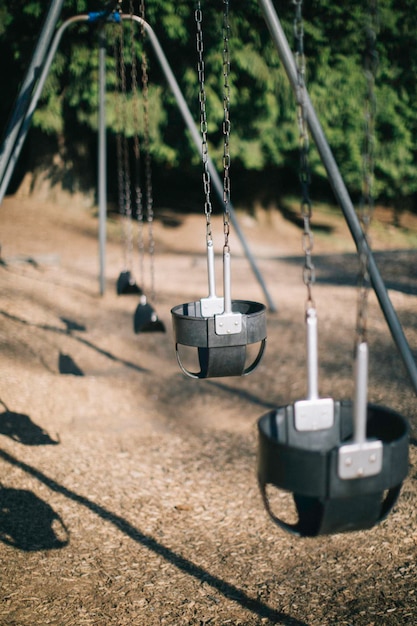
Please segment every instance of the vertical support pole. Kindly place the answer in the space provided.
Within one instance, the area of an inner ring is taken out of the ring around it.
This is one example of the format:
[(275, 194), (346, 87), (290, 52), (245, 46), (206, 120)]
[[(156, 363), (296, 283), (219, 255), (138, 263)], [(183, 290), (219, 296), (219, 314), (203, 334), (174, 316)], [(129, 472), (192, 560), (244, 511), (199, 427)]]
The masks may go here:
[(106, 235), (107, 201), (107, 185), (106, 132), (106, 109), (105, 105), (106, 89), (106, 74), (105, 70), (106, 58), (106, 40), (104, 28), (101, 28), (99, 34), (99, 96), (98, 127), (98, 193), (99, 215), (99, 285), (100, 295), (104, 295), (105, 291), (105, 265)]

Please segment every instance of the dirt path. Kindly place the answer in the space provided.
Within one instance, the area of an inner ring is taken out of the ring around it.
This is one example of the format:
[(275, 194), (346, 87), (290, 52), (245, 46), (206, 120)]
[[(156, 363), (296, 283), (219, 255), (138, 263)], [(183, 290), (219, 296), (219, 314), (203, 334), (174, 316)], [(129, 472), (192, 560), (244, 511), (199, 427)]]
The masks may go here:
[[(310, 539), (297, 539), (275, 528), (264, 511), (256, 482), (257, 419), (271, 408), (294, 401), (305, 394), (304, 336), (303, 319), (305, 291), (300, 279), (299, 229), (276, 215), (257, 222), (243, 217), (242, 224), (279, 312), (268, 316), (267, 353), (260, 367), (249, 377), (194, 381), (183, 376), (176, 363), (169, 308), (203, 296), (206, 290), (204, 244), (196, 233), (202, 221), (193, 215), (179, 217), (165, 211), (154, 227), (157, 241), (156, 274), (158, 293), (156, 307), (167, 333), (134, 334), (132, 323), (137, 297), (116, 295), (114, 287), (122, 262), (116, 227), (110, 220), (107, 253), (107, 290), (103, 298), (98, 295), (97, 220), (89, 211), (8, 197), (0, 208), (0, 351), (1, 365), (0, 390), (0, 622), (1, 626), (217, 625), (415, 625), (417, 610), (417, 500), (416, 399), (374, 297), (370, 297), (370, 400), (396, 409), (411, 420), (410, 471), (397, 506), (385, 522), (370, 531)], [(314, 287), (320, 322), (320, 391), (339, 399), (352, 394), (351, 359), (356, 300), (355, 262), (346, 229), (336, 224), (333, 238), (317, 239), (318, 284)], [(408, 340), (417, 354), (417, 252), (403, 249), (395, 253), (387, 251), (387, 229), (380, 236), (386, 243), (377, 257)], [(265, 300), (237, 243), (233, 241), (233, 298)]]

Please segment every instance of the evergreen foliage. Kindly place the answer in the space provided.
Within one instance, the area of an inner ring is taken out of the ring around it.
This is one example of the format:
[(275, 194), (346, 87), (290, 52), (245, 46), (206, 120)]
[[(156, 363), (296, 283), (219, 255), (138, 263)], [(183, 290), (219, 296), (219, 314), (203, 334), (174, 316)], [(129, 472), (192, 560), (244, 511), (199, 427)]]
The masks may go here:
[[(276, 169), (281, 172), (296, 172), (298, 140), (294, 97), (256, 0), (230, 1), (231, 35), (231, 113), (232, 127), (231, 148), (233, 163), (247, 170)], [(347, 186), (354, 195), (360, 193), (365, 81), (362, 68), (367, 3), (362, 0), (336, 3), (325, 0), (304, 1), (307, 83), (312, 99)], [(417, 59), (413, 52), (417, 36), (413, 0), (379, 0), (380, 26), (377, 40), (379, 65), (376, 89), (377, 109), (376, 189), (379, 197), (398, 205), (417, 193), (417, 122), (414, 109), (417, 93)], [(78, 24), (69, 28), (62, 41), (33, 121), (34, 127), (66, 144), (95, 136), (97, 125), (98, 76), (97, 25)], [(0, 121), (4, 128), (48, 10), (44, 0), (0, 0), (0, 82), (3, 96), (0, 102)], [(195, 45), (194, 3), (190, 0), (146, 0), (146, 17), (158, 37), (195, 119), (199, 119), (197, 56)], [(149, 45), (144, 42), (149, 61), (150, 135), (153, 160), (170, 167), (182, 167), (198, 162), (199, 157), (185, 129), (173, 97)], [(211, 157), (221, 165), (222, 137), (221, 133), (223, 86), (222, 50), (222, 0), (204, 1), (204, 40), (208, 127)], [(126, 107), (125, 119), (130, 120), (123, 132), (130, 136), (134, 133), (131, 96), (123, 103), (118, 88), (113, 48), (116, 25), (107, 25), (106, 29), (108, 45), (107, 68), (107, 115), (110, 134), (121, 129), (121, 107)], [(103, 0), (66, 0), (60, 21), (76, 14), (103, 10), (108, 4)], [(293, 45), (293, 4), (274, 1), (289, 42)], [(126, 21), (124, 28), (126, 39), (125, 55), (128, 82), (131, 68), (130, 24)], [(311, 157), (314, 177), (326, 176), (313, 147)], [(136, 28), (135, 49), (138, 59), (138, 81), (140, 86), (140, 61), (142, 53), (140, 30)], [(123, 11), (129, 12), (129, 2), (123, 1)], [(138, 131), (143, 134), (143, 122)]]

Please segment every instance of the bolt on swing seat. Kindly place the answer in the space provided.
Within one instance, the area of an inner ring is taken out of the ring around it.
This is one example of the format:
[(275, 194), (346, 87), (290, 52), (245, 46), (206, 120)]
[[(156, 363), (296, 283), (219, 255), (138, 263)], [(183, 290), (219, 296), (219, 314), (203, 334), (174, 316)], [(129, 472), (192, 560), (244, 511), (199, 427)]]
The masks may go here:
[[(314, 324), (307, 326), (309, 390), (308, 399), (275, 409), (262, 416), (258, 422), (258, 480), (264, 505), (271, 519), (281, 528), (293, 534), (306, 537), (370, 529), (385, 518), (395, 505), (408, 470), (408, 450), (409, 428), (405, 417), (390, 409), (366, 402), (368, 353), (366, 344), (362, 343), (357, 346), (355, 401), (334, 401), (328, 398), (319, 400), (317, 393), (316, 346), (316, 328)], [(273, 512), (267, 488), (271, 485), (292, 494), (298, 520), (294, 521)]]

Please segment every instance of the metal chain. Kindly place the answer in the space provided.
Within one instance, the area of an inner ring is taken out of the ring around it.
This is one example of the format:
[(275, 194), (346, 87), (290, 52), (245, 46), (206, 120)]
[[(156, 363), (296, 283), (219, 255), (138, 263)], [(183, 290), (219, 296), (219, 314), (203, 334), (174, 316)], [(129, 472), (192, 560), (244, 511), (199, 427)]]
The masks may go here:
[(117, 117), (121, 118), (121, 129), (117, 135), (117, 147), (119, 198), (119, 211), (123, 219), (125, 269), (131, 269), (132, 265), (133, 249), (133, 236), (131, 219), (132, 215), (131, 196), (131, 183), (129, 162), (128, 141), (125, 133), (126, 129), (126, 73), (124, 51), (124, 41), (123, 24), (121, 21), (117, 28), (117, 35), (115, 43), (115, 56), (117, 67), (117, 86), (118, 96), (121, 96), (121, 102), (116, 98)]
[[(146, 53), (144, 49), (145, 35), (145, 29), (142, 23), (141, 33), (142, 35), (142, 64), (141, 62), (142, 76), (143, 110), (144, 118), (144, 140), (145, 162), (145, 179), (146, 201), (146, 218), (148, 226), (148, 245), (150, 268), (150, 288), (151, 298), (155, 299), (155, 269), (154, 256), (155, 246), (153, 228), (154, 215), (153, 202), (152, 173), (150, 146), (149, 107), (149, 86), (148, 61)], [(140, 17), (145, 21), (145, 1), (141, 0), (140, 5)]]
[(197, 31), (196, 34), (196, 45), (198, 57), (197, 70), (198, 68), (199, 92), (200, 118), (200, 128), (202, 140), (201, 148), (202, 152), (203, 175), (202, 173), (204, 195), (205, 197), (204, 209), (206, 218), (206, 239), (207, 243), (212, 241), (211, 218), (212, 213), (211, 194), (211, 179), (208, 166), (208, 141), (207, 137), (208, 129), (206, 107), (205, 74), (204, 49), (202, 24), (203, 18), (200, 0), (196, 1), (195, 18)]
[(315, 281), (315, 268), (312, 258), (313, 242), (313, 234), (311, 229), (312, 207), (310, 195), (311, 171), (309, 161), (309, 138), (307, 121), (306, 88), (305, 80), (306, 66), (304, 47), (304, 30), (302, 10), (302, 0), (292, 0), (295, 7), (295, 15), (293, 24), (296, 47), (295, 57), (297, 72), (297, 87), (296, 91), (297, 113), (297, 118), (299, 133), (299, 156), (300, 160), (299, 171), (299, 177), (301, 185), (301, 201), (300, 206), (304, 229), (302, 239), (302, 245), (305, 257), (303, 272), (303, 281), (307, 288), (306, 308), (314, 308), (314, 302), (312, 294), (312, 286)]
[[(137, 243), (139, 255), (139, 269), (142, 286), (144, 286), (145, 276), (144, 260), (145, 252), (143, 228), (144, 215), (143, 214), (143, 196), (141, 182), (141, 152), (139, 136), (139, 106), (137, 68), (137, 59), (135, 45), (135, 25), (132, 19), (130, 21), (131, 28), (130, 32), (131, 40), (131, 83), (133, 106), (132, 105), (133, 128), (133, 148), (135, 163), (135, 178), (134, 182), (135, 190), (135, 196), (136, 218), (138, 226)], [(129, 12), (131, 16), (135, 13), (133, 0), (129, 1)]]
[(378, 65), (378, 54), (376, 48), (376, 41), (378, 29), (378, 0), (368, 0), (368, 19), (365, 28), (365, 39), (364, 72), (366, 87), (364, 110), (364, 139), (362, 159), (362, 195), (358, 215), (364, 235), (364, 241), (359, 253), (358, 302), (357, 320), (356, 329), (358, 343), (367, 342), (368, 299), (370, 283), (367, 248), (366, 244), (370, 242), (369, 230), (374, 210), (374, 177), (375, 155), (375, 131), (376, 109), (375, 82)]
[(230, 214), (230, 197), (231, 193), (230, 180), (230, 132), (231, 128), (230, 119), (230, 85), (229, 81), (230, 73), (230, 54), (229, 45), (230, 35), (229, 12), (229, 0), (223, 0), (223, 71), (224, 81), (223, 104), (224, 110), (223, 133), (224, 140), (223, 167), (224, 174), (223, 183), (224, 217), (224, 251), (229, 252)]

